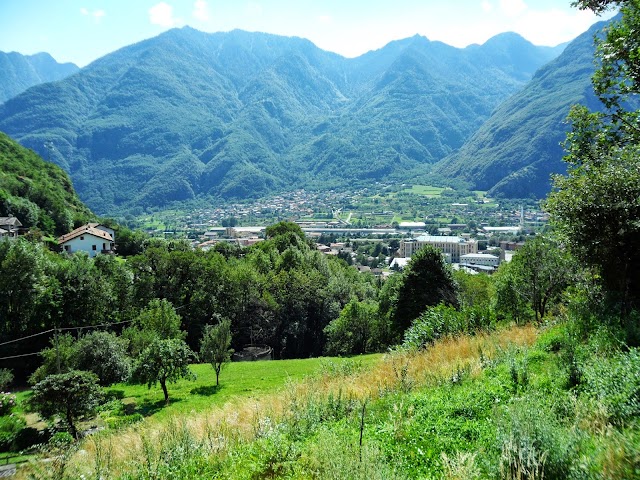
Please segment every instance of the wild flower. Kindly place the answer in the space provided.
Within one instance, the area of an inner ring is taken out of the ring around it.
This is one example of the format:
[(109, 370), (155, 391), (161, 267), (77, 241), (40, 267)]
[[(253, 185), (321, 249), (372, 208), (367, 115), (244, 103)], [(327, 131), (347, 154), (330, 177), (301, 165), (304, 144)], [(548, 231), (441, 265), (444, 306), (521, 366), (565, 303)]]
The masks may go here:
[(8, 392), (0, 392), (0, 415), (3, 416), (9, 414), (13, 408), (17, 405), (16, 395)]

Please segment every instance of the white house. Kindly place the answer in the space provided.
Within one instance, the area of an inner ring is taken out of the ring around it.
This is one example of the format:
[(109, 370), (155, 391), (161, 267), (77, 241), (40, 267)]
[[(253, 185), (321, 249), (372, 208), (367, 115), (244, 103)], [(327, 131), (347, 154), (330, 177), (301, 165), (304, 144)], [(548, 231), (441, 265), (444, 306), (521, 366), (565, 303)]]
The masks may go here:
[(0, 238), (13, 238), (17, 237), (22, 224), (16, 217), (0, 217)]
[(74, 253), (80, 251), (86, 252), (90, 257), (94, 257), (98, 254), (108, 254), (115, 253), (115, 233), (113, 229), (97, 223), (89, 223), (73, 230), (73, 231), (58, 238), (58, 242), (62, 249), (66, 253)]

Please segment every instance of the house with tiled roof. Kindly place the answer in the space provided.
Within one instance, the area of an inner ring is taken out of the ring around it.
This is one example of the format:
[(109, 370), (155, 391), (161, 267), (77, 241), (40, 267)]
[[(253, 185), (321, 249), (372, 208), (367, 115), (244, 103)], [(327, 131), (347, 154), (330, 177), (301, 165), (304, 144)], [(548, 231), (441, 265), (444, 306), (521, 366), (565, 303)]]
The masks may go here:
[(115, 234), (114, 230), (98, 223), (88, 223), (58, 238), (57, 240), (63, 252), (71, 254), (80, 251), (86, 252), (90, 257), (94, 257), (99, 254), (111, 254), (115, 253)]
[(22, 224), (16, 217), (0, 217), (0, 238), (12, 238), (17, 237)]

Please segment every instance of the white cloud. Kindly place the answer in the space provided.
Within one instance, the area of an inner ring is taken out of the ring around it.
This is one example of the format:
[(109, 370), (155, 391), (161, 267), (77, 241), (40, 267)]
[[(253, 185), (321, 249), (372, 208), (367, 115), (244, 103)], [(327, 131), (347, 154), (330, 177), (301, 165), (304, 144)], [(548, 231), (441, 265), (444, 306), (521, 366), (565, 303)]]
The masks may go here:
[(481, 7), (483, 11), (483, 12), (488, 13), (492, 11), (493, 9), (493, 5), (487, 0), (483, 0), (481, 3)]
[(516, 31), (535, 44), (542, 45), (554, 45), (571, 40), (585, 31), (598, 19), (590, 12), (576, 10), (571, 12), (567, 12), (557, 9), (552, 9), (541, 11), (528, 11), (518, 22), (516, 26)]
[(321, 15), (317, 17), (317, 19), (320, 23), (327, 24), (331, 23), (332, 21), (332, 17), (329, 15)]
[(161, 26), (166, 27), (172, 27), (177, 26), (181, 21), (173, 16), (173, 7), (165, 2), (160, 2), (149, 9), (149, 19), (152, 24)]
[(504, 14), (509, 17), (515, 17), (523, 13), (528, 8), (524, 0), (500, 0), (500, 8), (503, 13)]
[(193, 17), (198, 20), (205, 22), (209, 20), (210, 16), (207, 2), (204, 0), (197, 0), (194, 4), (194, 9), (192, 13)]
[(80, 7), (80, 13), (85, 16), (90, 16), (94, 18), (96, 24), (100, 22), (102, 18), (106, 16), (106, 12), (103, 10), (96, 10), (92, 12), (83, 6), (81, 9)]

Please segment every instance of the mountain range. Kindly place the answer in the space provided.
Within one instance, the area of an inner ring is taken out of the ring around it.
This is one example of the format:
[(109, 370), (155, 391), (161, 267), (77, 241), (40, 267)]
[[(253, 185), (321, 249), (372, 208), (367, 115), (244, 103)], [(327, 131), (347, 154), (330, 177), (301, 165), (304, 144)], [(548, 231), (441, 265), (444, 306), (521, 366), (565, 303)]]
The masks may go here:
[[(0, 129), (68, 171), (81, 198), (97, 213), (136, 207), (160, 207), (172, 201), (199, 198), (250, 198), (285, 189), (342, 187), (387, 180), (410, 181), (427, 174), (435, 163), (439, 176), (458, 177), (489, 189), (526, 165), (497, 166), (493, 171), (477, 167), (478, 181), (458, 166), (474, 154), (469, 142), (486, 145), (477, 138), (486, 122), (506, 118), (519, 107), (505, 107), (537, 81), (540, 95), (555, 91), (554, 82), (567, 84), (588, 79), (589, 72), (572, 66), (582, 63), (583, 51), (573, 46), (537, 47), (514, 33), (501, 34), (482, 44), (459, 49), (418, 36), (398, 41), (351, 60), (322, 50), (304, 39), (238, 31), (209, 34), (185, 27), (116, 51), (96, 61), (64, 80), (35, 86), (0, 105)], [(522, 196), (532, 193), (507, 186), (497, 192)], [(564, 77), (553, 74), (557, 67), (565, 71)], [(564, 106), (556, 103), (545, 106), (562, 110)], [(515, 119), (512, 130), (525, 119)], [(593, 48), (585, 55), (591, 63)]]
[(602, 107), (594, 93), (591, 82), (593, 72), (594, 37), (603, 25), (599, 22), (569, 44), (561, 55), (538, 70), (530, 82), (520, 91), (501, 104), (490, 117), (460, 149), (447, 156), (435, 166), (433, 171), (446, 177), (469, 182), (475, 189), (488, 190), (490, 195), (501, 195), (506, 197), (545, 196), (550, 189), (550, 174), (566, 172), (566, 165), (562, 161), (563, 151), (561, 145), (569, 128), (566, 119), (572, 105), (579, 104), (588, 106), (593, 111)]
[(0, 73), (2, 80), (0, 83), (0, 103), (4, 102), (9, 99), (23, 92), (32, 86), (47, 82), (60, 80), (78, 71), (79, 67), (72, 63), (59, 63), (47, 53), (40, 53), (33, 55), (26, 56), (16, 52), (5, 53), (0, 51)]

